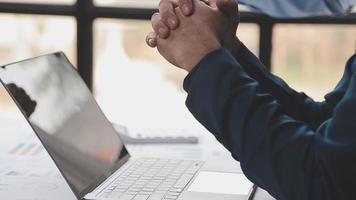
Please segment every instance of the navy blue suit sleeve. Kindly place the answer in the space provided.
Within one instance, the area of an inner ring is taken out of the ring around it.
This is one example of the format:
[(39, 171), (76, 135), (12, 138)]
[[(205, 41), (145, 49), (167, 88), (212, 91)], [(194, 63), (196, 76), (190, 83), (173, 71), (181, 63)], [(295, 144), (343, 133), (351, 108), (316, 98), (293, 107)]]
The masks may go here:
[(243, 45), (241, 45), (238, 61), (244, 68), (246, 72), (249, 76), (257, 81), (260, 85), (261, 90), (266, 93), (269, 93), (274, 96), (283, 109), (284, 109), (285, 113), (298, 120), (304, 121), (310, 125), (314, 129), (318, 127), (320, 123), (324, 121), (331, 116), (335, 103), (340, 100), (331, 95), (328, 101), (320, 102), (316, 102), (311, 98), (302, 92), (300, 93), (294, 90), (287, 85), (282, 79), (275, 75), (270, 72), (258, 58)]
[(239, 0), (236, 2), (246, 5), (250, 7), (255, 11), (260, 12), (276, 17), (285, 18), (306, 17), (320, 15), (341, 15), (346, 14), (351, 11), (352, 6), (356, 5), (356, 0)]
[(188, 93), (186, 104), (188, 108), (198, 121), (203, 125), (231, 152), (233, 157), (240, 160), (242, 168), (247, 177), (259, 186), (265, 189), (278, 199), (356, 199), (354, 187), (356, 183), (356, 135), (354, 131), (356, 127), (355, 118), (356, 108), (356, 74), (351, 78), (350, 85), (342, 99), (335, 108), (333, 116), (324, 122), (318, 130), (314, 130), (306, 123), (287, 115), (276, 98), (269, 93), (264, 92), (261, 84), (249, 76), (245, 70), (232, 56), (227, 50), (219, 49), (206, 56), (192, 72), (185, 78), (184, 87)]

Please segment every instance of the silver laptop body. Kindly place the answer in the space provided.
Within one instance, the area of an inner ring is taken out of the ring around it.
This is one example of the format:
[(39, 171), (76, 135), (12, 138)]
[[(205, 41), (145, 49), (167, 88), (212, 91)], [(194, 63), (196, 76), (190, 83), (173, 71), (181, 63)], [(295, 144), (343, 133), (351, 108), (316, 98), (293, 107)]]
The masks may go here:
[[(229, 200), (247, 199), (251, 194), (252, 184), (248, 182), (240, 171), (225, 171), (223, 167), (218, 169), (208, 167), (201, 161), (149, 158), (131, 158), (119, 136), (98, 106), (85, 84), (63, 53), (55, 53), (0, 67), (0, 76), (1, 82), (22, 112), (78, 199), (99, 200), (152, 200), (171, 199), (208, 200), (212, 199)], [(233, 187), (236, 185), (232, 192), (226, 192), (226, 187)], [(238, 185), (245, 180), (246, 185)]]

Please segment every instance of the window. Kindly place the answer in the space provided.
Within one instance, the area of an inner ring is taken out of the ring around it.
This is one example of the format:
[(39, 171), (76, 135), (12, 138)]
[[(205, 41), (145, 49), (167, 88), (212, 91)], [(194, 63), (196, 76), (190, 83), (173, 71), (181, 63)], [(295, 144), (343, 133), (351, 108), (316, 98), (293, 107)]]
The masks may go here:
[(21, 3), (27, 3), (44, 4), (74, 4), (75, 0), (50, 0), (52, 1), (44, 0), (0, 0), (0, 4), (2, 2)]
[(356, 27), (353, 25), (300, 25), (294, 24), (286, 25), (284, 24), (275, 26), (274, 33), (273, 65), (272, 70), (279, 75), (285, 80), (294, 88), (300, 91), (304, 91), (309, 95), (318, 100), (322, 100), (324, 95), (332, 90), (336, 86), (337, 82), (341, 79), (347, 59), (351, 57), (355, 52), (356, 44)]
[[(132, 20), (118, 20), (98, 19), (94, 25), (95, 45), (94, 92), (97, 99), (104, 111), (112, 121), (126, 125), (129, 127), (147, 127), (155, 129), (167, 128), (168, 129), (192, 129), (200, 127), (190, 114), (184, 104), (186, 95), (182, 87), (182, 83), (187, 73), (182, 70), (172, 66), (163, 59), (156, 50), (147, 47), (145, 40), (146, 34), (152, 30), (151, 25), (149, 21)], [(259, 30), (257, 25), (253, 24), (241, 24), (239, 36), (255, 53), (258, 53)]]
[(74, 65), (76, 63), (75, 20), (71, 17), (60, 17), (50, 16), (28, 15), (0, 14), (0, 27), (3, 27), (0, 32), (0, 65), (2, 65), (28, 58), (58, 51), (64, 51)]
[(143, 7), (154, 8), (158, 6), (159, 0), (142, 0), (138, 1), (130, 0), (95, 0), (94, 3), (99, 6), (105, 6), (124, 7)]
[(6, 92), (5, 88), (1, 85), (0, 86), (0, 119), (13, 118), (13, 116), (14, 110), (16, 114), (18, 117), (18, 111), (16, 111), (15, 110), (15, 105), (10, 97)]
[[(190, 128), (198, 126), (184, 106), (185, 94), (182, 88), (182, 82), (187, 73), (171, 66), (154, 50), (148, 48), (144, 42), (146, 34), (151, 30), (149, 19), (157, 7), (159, 0), (57, 0), (50, 1), (39, 0), (0, 0), (0, 10), (11, 14), (0, 13), (0, 26), (4, 27), (0, 33), (0, 65), (30, 57), (62, 50), (76, 66), (89, 87), (93, 89), (94, 94), (110, 119), (115, 122), (132, 125), (135, 119), (135, 126), (148, 127), (156, 127), (164, 125), (168, 127), (181, 126)], [(291, 20), (270, 18), (254, 13), (248, 12), (242, 8), (240, 29), (238, 35), (243, 42), (270, 67), (272, 58), (273, 64), (273, 71), (283, 77), (296, 89), (305, 91), (318, 99), (335, 85), (342, 73), (346, 59), (351, 55), (355, 47), (355, 31), (356, 15), (326, 19), (321, 17)], [(0, 99), (10, 100), (0, 93)], [(33, 4), (29, 7), (19, 5), (28, 3)], [(270, 50), (273, 37), (273, 56)], [(312, 23), (316, 25), (304, 25), (300, 23)], [(329, 25), (338, 23), (350, 25)], [(66, 6), (53, 6), (53, 4), (58, 4)], [(1, 109), (7, 104), (0, 104)], [(81, 31), (76, 30), (78, 24)], [(308, 46), (302, 45), (308, 41)], [(127, 90), (128, 85), (133, 89)], [(92, 74), (94, 83), (92, 88)], [(95, 23), (92, 28), (92, 19)]]
[[(50, 16), (28, 15), (0, 14), (0, 27), (3, 27), (0, 33), (0, 65), (6, 64), (24, 59), (58, 51), (64, 51), (71, 61), (72, 63), (76, 63), (75, 36), (75, 22), (72, 17), (58, 17)], [(6, 115), (8, 117), (14, 117), (10, 114), (17, 116), (20, 114), (15, 105), (7, 94), (2, 85), (0, 88), (0, 116)]]

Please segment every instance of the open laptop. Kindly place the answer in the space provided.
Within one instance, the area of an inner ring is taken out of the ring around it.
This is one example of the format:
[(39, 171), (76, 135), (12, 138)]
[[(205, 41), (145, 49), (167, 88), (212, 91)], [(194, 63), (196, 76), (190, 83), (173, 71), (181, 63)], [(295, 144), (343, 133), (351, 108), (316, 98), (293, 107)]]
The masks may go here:
[(248, 199), (253, 192), (253, 184), (249, 182), (241, 172), (226, 171), (222, 168), (210, 168), (201, 161), (149, 158), (131, 158), (119, 136), (98, 106), (85, 84), (63, 53), (55, 53), (0, 67), (0, 76), (1, 82), (11, 96), (26, 118), (78, 199), (97, 200), (161, 200), (166, 199), (173, 200), (177, 199), (184, 200), (210, 200), (214, 199), (229, 200)]

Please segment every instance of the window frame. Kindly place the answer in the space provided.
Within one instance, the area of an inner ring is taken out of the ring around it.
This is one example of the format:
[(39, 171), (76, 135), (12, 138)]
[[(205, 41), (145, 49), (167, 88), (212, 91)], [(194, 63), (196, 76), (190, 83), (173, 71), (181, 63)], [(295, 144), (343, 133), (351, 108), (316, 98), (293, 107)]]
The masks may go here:
[[(0, 2), (0, 13), (24, 14), (66, 16), (70, 16), (75, 18), (77, 26), (77, 36), (77, 67), (78, 71), (90, 89), (93, 90), (93, 61), (94, 57), (93, 52), (93, 48), (94, 35), (93, 30), (94, 20), (98, 18), (125, 19), (150, 20), (153, 13), (157, 12), (157, 9), (149, 8), (115, 7), (95, 6), (93, 0), (78, 0), (73, 4), (66, 5), (64, 4), (49, 4), (27, 3), (12, 3)], [(295, 19), (280, 19), (271, 17), (261, 14), (249, 12), (241, 12), (240, 19), (241, 23), (252, 23), (258, 25), (260, 31), (259, 36), (259, 57), (264, 64), (271, 70), (273, 34), (273, 27), (277, 24), (342, 24), (349, 25), (356, 24), (356, 12), (345, 16), (329, 17), (325, 16), (305, 18)]]

